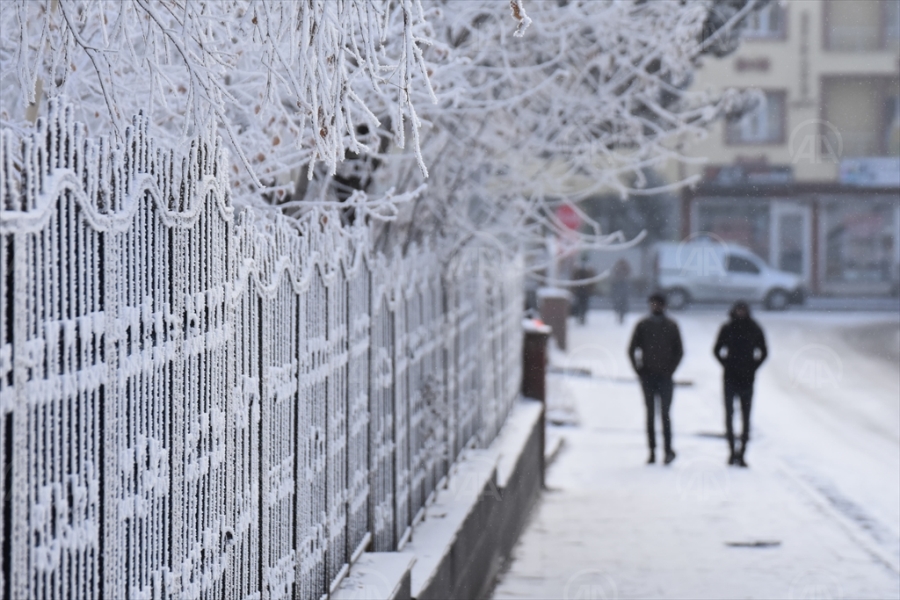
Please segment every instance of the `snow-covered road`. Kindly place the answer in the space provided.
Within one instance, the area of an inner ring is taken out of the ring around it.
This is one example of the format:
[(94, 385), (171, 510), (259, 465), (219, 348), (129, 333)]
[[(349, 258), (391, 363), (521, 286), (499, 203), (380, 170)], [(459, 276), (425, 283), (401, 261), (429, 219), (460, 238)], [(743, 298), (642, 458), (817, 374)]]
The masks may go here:
[(900, 598), (900, 315), (888, 313), (850, 314), (788, 312), (755, 314), (768, 336), (770, 357), (759, 373), (754, 400), (753, 431), (746, 470), (726, 466), (720, 368), (710, 352), (723, 315), (717, 312), (675, 312), (685, 343), (686, 357), (676, 374), (676, 389), (672, 412), (677, 460), (669, 467), (644, 465), (643, 401), (624, 352), (637, 315), (631, 315), (623, 326), (615, 325), (611, 312), (593, 311), (586, 327), (571, 327), (569, 353), (552, 355), (555, 366), (583, 373), (550, 376), (548, 384), (555, 413), (577, 412), (579, 426), (564, 428), (565, 447), (547, 474), (547, 490), (514, 552), (513, 561), (495, 590), (495, 598)]

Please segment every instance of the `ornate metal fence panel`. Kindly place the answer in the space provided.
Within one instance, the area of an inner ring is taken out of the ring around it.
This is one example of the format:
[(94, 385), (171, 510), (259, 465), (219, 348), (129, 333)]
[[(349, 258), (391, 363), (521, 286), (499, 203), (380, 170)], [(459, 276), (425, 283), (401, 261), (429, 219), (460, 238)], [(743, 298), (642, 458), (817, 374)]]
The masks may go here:
[(369, 513), (369, 523), (374, 538), (373, 547), (375, 551), (387, 551), (395, 549), (394, 498), (394, 421), (393, 414), (394, 400), (393, 337), (394, 323), (393, 314), (390, 308), (390, 291), (386, 288), (384, 279), (380, 279), (381, 283), (373, 287), (371, 299), (371, 329), (369, 397), (369, 435), (370, 439), (369, 456), (370, 480)]
[(326, 438), (327, 534), (327, 575), (329, 582), (337, 577), (347, 558), (346, 545), (348, 486), (347, 462), (348, 456), (348, 407), (347, 388), (348, 338), (347, 287), (342, 267), (338, 265), (336, 269), (329, 274), (327, 292), (327, 325), (326, 354), (328, 362), (328, 370), (326, 400)]
[(368, 507), (370, 493), (369, 474), (369, 438), (370, 414), (369, 402), (370, 364), (373, 342), (370, 330), (372, 324), (370, 302), (370, 274), (365, 260), (360, 252), (348, 269), (348, 291), (347, 314), (349, 334), (348, 377), (348, 448), (347, 549), (351, 555), (358, 550), (366, 538), (369, 514)]
[[(262, 392), (263, 372), (260, 357), (262, 353), (263, 302), (260, 293), (260, 280), (255, 271), (251, 257), (256, 244), (257, 231), (243, 219), (237, 226), (234, 243), (235, 253), (232, 262), (235, 276), (232, 285), (228, 288), (229, 304), (233, 322), (231, 355), (228, 362), (229, 380), (232, 386), (228, 411), (226, 456), (232, 470), (227, 481), (226, 501), (228, 505), (229, 527), (225, 534), (225, 543), (230, 561), (226, 576), (226, 588), (229, 600), (248, 598), (258, 593), (263, 574), (262, 530), (261, 525), (262, 466), (261, 445)], [(301, 479), (297, 496), (303, 496), (305, 479)], [(240, 261), (236, 257), (248, 257)]]
[(422, 335), (419, 351), (421, 366), (421, 396), (424, 418), (421, 423), (421, 444), (419, 467), (423, 471), (421, 496), (425, 502), (433, 494), (440, 480), (446, 473), (448, 410), (448, 402), (445, 394), (442, 338), (445, 316), (443, 310), (441, 281), (439, 275), (432, 270), (420, 286), (421, 309), (423, 317), (421, 327)]
[(0, 134), (0, 445), (2, 504), (0, 523), (0, 587), (4, 598), (321, 598), (341, 576), (357, 550), (395, 551), (406, 540), (417, 517), (464, 446), (490, 443), (519, 391), (521, 266), (470, 252), (453, 268), (444, 269), (432, 249), (418, 248), (404, 256), (373, 255), (366, 226), (342, 227), (338, 215), (320, 210), (294, 221), (251, 208), (234, 217), (226, 173), (227, 160), (212, 132), (205, 133), (181, 156), (156, 149), (139, 117), (118, 144), (88, 139), (67, 108), (52, 103), (50, 116), (25, 137), (5, 129)]
[(456, 446), (453, 457), (455, 459), (463, 448), (475, 443), (482, 420), (480, 401), (480, 391), (479, 371), (481, 364), (479, 316), (479, 296), (477, 255), (473, 253), (465, 253), (456, 266), (458, 270), (446, 285), (455, 302), (455, 314), (451, 314), (451, 326), (456, 330), (455, 356), (454, 356), (457, 392), (452, 402), (456, 416)]
[(520, 393), (521, 389), (523, 363), (522, 361), (524, 340), (520, 332), (523, 311), (524, 267), (523, 262), (519, 256), (510, 268), (503, 269), (502, 303), (503, 307), (501, 318), (501, 333), (503, 341), (501, 352), (501, 360), (504, 364), (503, 371), (504, 375), (503, 394), (502, 398), (505, 402), (504, 417), (508, 415)]
[(424, 369), (424, 361), (427, 327), (420, 282), (413, 280), (404, 291), (407, 351), (406, 382), (408, 396), (409, 476), (409, 513), (415, 521), (425, 503), (427, 435), (429, 417), (425, 400), (426, 384)]
[(409, 336), (407, 306), (401, 289), (394, 290), (395, 298), (394, 309), (392, 317), (393, 325), (393, 405), (392, 410), (394, 437), (393, 441), (394, 501), (393, 517), (395, 546), (400, 547), (408, 538), (413, 515), (411, 511), (411, 496), (410, 441), (410, 402), (408, 374), (411, 350)]
[[(2, 350), (4, 428), (0, 429), (4, 479), (3, 570), (4, 597), (62, 598), (71, 589), (82, 595), (95, 595), (104, 588), (103, 524), (110, 519), (102, 488), (106, 443), (112, 433), (108, 407), (114, 402), (117, 380), (110, 381), (107, 365), (116, 348), (107, 332), (116, 328), (115, 317), (105, 311), (111, 283), (97, 274), (107, 274), (108, 234), (90, 227), (74, 192), (48, 179), (63, 169), (68, 180), (89, 169), (83, 149), (83, 128), (72, 126), (68, 112), (59, 117), (60, 129), (39, 122), (35, 139), (14, 140), (4, 135), (0, 171), (3, 183), (4, 234), (3, 291), (4, 344)], [(96, 148), (100, 163), (109, 155), (107, 147)], [(115, 456), (107, 463), (115, 469)], [(16, 177), (27, 169), (27, 177)]]

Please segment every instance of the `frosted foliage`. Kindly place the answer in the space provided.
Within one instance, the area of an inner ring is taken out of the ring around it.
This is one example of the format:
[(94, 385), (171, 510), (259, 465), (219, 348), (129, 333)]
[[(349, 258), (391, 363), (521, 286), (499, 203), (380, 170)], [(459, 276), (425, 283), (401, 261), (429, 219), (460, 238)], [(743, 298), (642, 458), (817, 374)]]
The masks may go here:
[(6, 0), (0, 14), (0, 100), (0, 119), (17, 125), (25, 116), (27, 106), (43, 93), (51, 98), (64, 94), (77, 106), (77, 116), (96, 134), (122, 133), (130, 117), (141, 109), (150, 117), (162, 145), (176, 146), (192, 138), (214, 121), (222, 127), (236, 162), (229, 166), (229, 176), (243, 194), (264, 184), (278, 197), (293, 170), (321, 160), (332, 171), (347, 150), (360, 153), (367, 149), (356, 133), (359, 124), (374, 129), (378, 122), (372, 110), (388, 115), (397, 126), (396, 142), (403, 147), (404, 121), (418, 122), (408, 91), (414, 87), (430, 90), (420, 47), (427, 42), (428, 27), (416, 0), (193, 0), (46, 0)]
[(123, 144), (87, 138), (72, 109), (54, 103), (31, 135), (0, 131), (0, 389), (2, 493), (10, 518), (2, 520), (0, 586), (12, 598), (322, 598), (357, 548), (391, 551), (408, 538), (413, 521), (464, 448), (492, 441), (519, 391), (521, 347), (522, 263), (467, 248), (445, 263), (427, 246), (388, 256), (373, 251), (368, 227), (341, 225), (338, 213), (319, 208), (296, 220), (248, 208), (236, 215), (227, 176), (227, 156), (213, 130), (194, 139), (184, 155), (158, 149), (144, 117), (123, 131)]
[[(464, 0), (216, 0), (45, 0), (8, 0), (0, 14), (0, 117), (5, 127), (22, 128), (29, 111), (45, 115), (48, 98), (67, 96), (94, 135), (111, 135), (120, 141), (130, 116), (143, 109), (162, 148), (180, 147), (217, 123), (232, 154), (226, 172), (237, 204), (275, 203), (291, 216), (309, 207), (347, 200), (384, 206), (387, 216), (400, 221), (387, 229), (396, 240), (422, 239), (437, 231), (452, 244), (475, 237), (500, 247), (562, 227), (552, 216), (554, 202), (576, 205), (586, 196), (611, 189), (625, 195), (647, 192), (644, 171), (668, 160), (687, 160), (683, 149), (705, 133), (712, 120), (745, 108), (745, 98), (733, 91), (718, 94), (685, 92), (701, 55), (724, 55), (735, 48), (746, 16), (769, 0), (686, 0), (678, 2), (631, 0)], [(584, 244), (600, 246), (621, 240), (590, 221)], [(335, 197), (333, 181), (350, 188)], [(418, 194), (426, 182), (432, 193)]]
[[(428, 193), (408, 205), (391, 231), (415, 239), (441, 235), (452, 241), (478, 239), (499, 249), (534, 242), (548, 233), (571, 234), (554, 216), (556, 208), (564, 202), (580, 213), (586, 223), (579, 241), (582, 248), (601, 247), (624, 240), (613, 232), (603, 231), (580, 210), (582, 200), (612, 191), (624, 197), (666, 191), (647, 185), (646, 170), (690, 159), (684, 149), (704, 135), (715, 120), (744, 110), (753, 97), (730, 90), (718, 93), (689, 89), (693, 73), (703, 56), (733, 51), (745, 18), (766, 0), (686, 0), (682, 2), (599, 0), (572, 0), (565, 2), (511, 2), (512, 10), (528, 28), (511, 29), (508, 12), (496, 10), (492, 2), (438, 2), (432, 45), (424, 55), (438, 65), (431, 80), (440, 102), (436, 105), (422, 103), (421, 91), (413, 90), (413, 100), (428, 128), (423, 131), (422, 155), (429, 168)], [(407, 189), (422, 180), (411, 155), (404, 161), (389, 155), (374, 178), (385, 188)], [(670, 190), (691, 181), (671, 181)]]

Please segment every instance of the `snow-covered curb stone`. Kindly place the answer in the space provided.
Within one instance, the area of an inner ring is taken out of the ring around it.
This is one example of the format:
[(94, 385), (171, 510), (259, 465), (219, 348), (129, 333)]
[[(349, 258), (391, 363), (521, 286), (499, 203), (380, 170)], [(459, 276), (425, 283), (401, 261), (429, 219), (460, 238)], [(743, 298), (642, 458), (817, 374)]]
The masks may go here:
[(381, 552), (377, 553), (364, 553), (352, 567), (349, 574), (331, 596), (329, 600), (358, 600), (369, 599), (402, 600), (410, 598), (411, 570), (416, 560), (415, 556), (407, 552)]

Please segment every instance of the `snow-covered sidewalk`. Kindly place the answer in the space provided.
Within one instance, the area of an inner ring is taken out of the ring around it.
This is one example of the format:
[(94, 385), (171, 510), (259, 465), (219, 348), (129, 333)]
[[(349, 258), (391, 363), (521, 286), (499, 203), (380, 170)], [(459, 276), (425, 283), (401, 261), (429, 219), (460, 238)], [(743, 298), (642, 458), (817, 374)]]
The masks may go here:
[(617, 327), (610, 312), (594, 311), (587, 327), (570, 329), (570, 352), (553, 356), (557, 367), (569, 368), (571, 375), (550, 375), (549, 390), (556, 407), (575, 409), (580, 424), (565, 429), (565, 447), (547, 474), (547, 490), (517, 546), (512, 563), (495, 590), (494, 598), (900, 598), (900, 535), (900, 434), (900, 380), (896, 363), (863, 354), (841, 341), (847, 328), (887, 321), (894, 328), (897, 316), (759, 315), (771, 343), (771, 362), (760, 372), (754, 409), (754, 430), (748, 454), (749, 470), (726, 466), (719, 371), (710, 351), (722, 314), (676, 313), (685, 340), (686, 358), (675, 379), (691, 383), (676, 387), (672, 413), (678, 459), (670, 466), (647, 465), (641, 394), (628, 366), (624, 350), (637, 316)]

